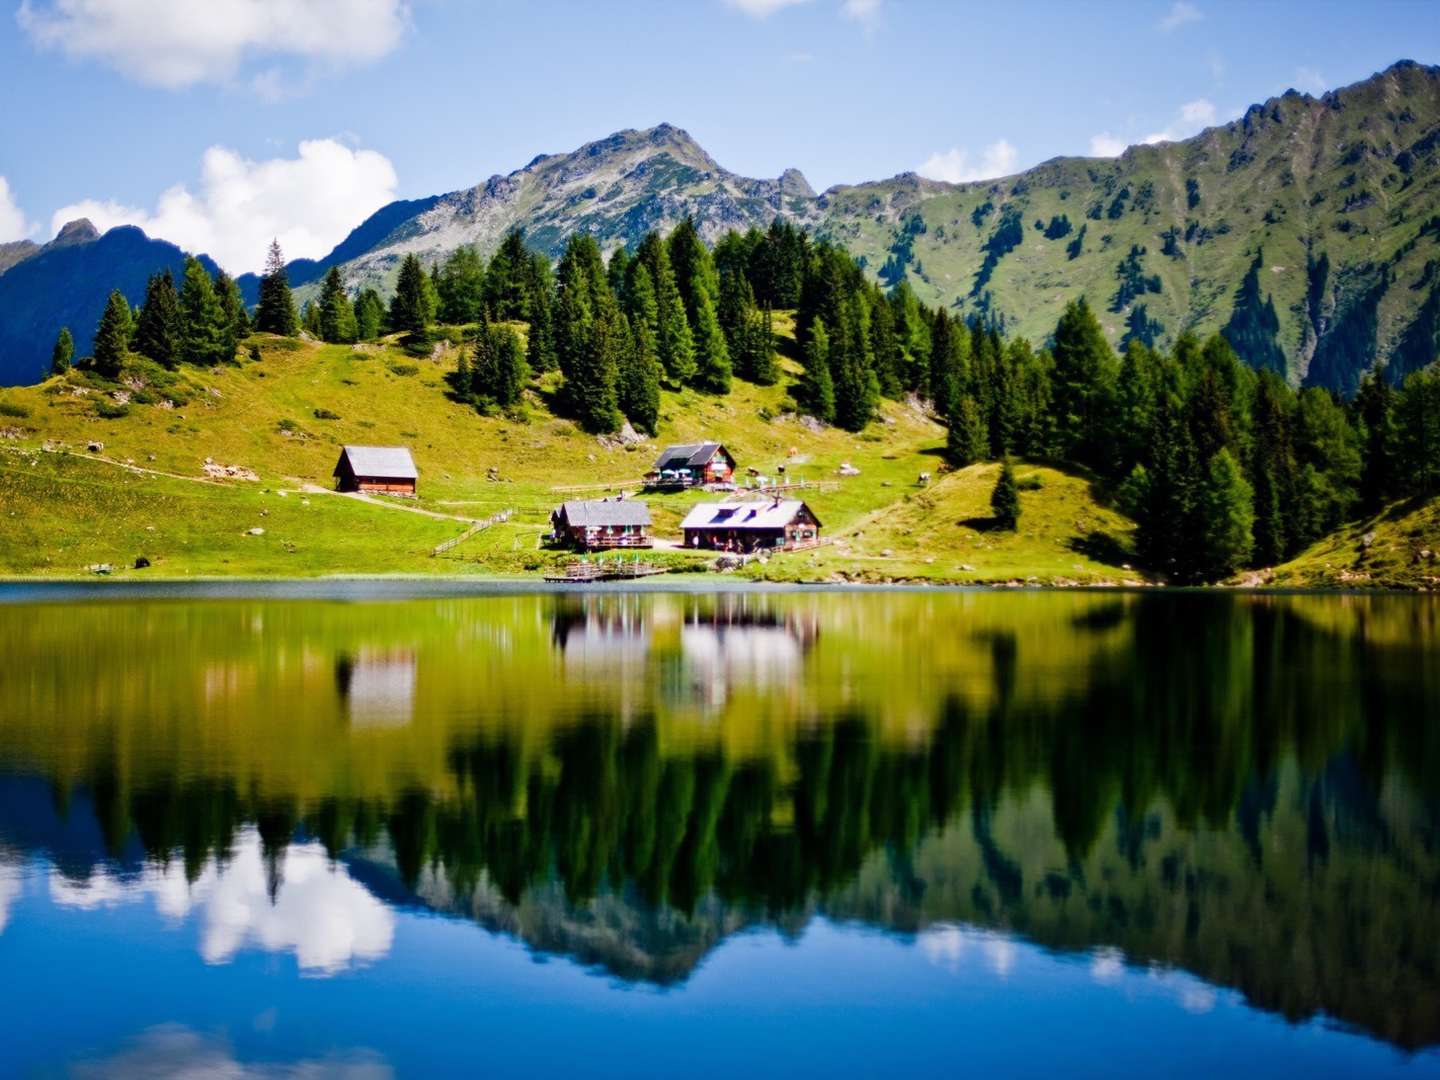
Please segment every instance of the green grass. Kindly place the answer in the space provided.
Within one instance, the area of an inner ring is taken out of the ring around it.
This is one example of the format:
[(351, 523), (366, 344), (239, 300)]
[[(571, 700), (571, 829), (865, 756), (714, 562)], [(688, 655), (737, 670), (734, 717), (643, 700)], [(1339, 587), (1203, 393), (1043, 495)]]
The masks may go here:
[[(1086, 482), (1045, 468), (1045, 490), (1025, 493), (1027, 512), (1017, 537), (1005, 538), (963, 523), (981, 513), (988, 497), (988, 472), (979, 467), (917, 489), (920, 472), (940, 473), (944, 430), (928, 417), (899, 403), (885, 402), (883, 419), (859, 434), (808, 425), (794, 415), (789, 386), (799, 370), (787, 359), (781, 386), (761, 387), (738, 381), (728, 396), (664, 392), (659, 437), (630, 446), (585, 435), (570, 420), (550, 413), (555, 375), (533, 383), (521, 418), (483, 416), (447, 396), (455, 352), (413, 361), (386, 346), (325, 346), (256, 336), (262, 358), (211, 369), (162, 370), (136, 357), (118, 385), (78, 372), (6, 396), (29, 415), (8, 420), (0, 454), (0, 574), (74, 575), (99, 562), (143, 576), (385, 574), (535, 575), (566, 558), (538, 547), (552, 508), (563, 500), (634, 489), (665, 443), (715, 438), (725, 442), (746, 469), (823, 484), (802, 494), (838, 543), (818, 555), (784, 555), (748, 572), (792, 580), (922, 578), (937, 580), (1115, 579), (1125, 555), (1115, 550), (1110, 565), (1082, 551), (1077, 522), (1092, 522), (1124, 543), (1129, 527), (1099, 506)], [(328, 488), (339, 447), (346, 443), (409, 445), (419, 466), (421, 499), (393, 503), (469, 520), (511, 508), (514, 516), (436, 559), (428, 551), (467, 526), (307, 489)], [(677, 538), (679, 521), (703, 492), (648, 496), (657, 536)], [(202, 482), (206, 459), (255, 471), (259, 481)], [(681, 568), (704, 569), (708, 559), (658, 551), (654, 558)], [(140, 555), (153, 563), (147, 570), (127, 570)], [(125, 415), (116, 417), (117, 395), (129, 397)], [(776, 330), (788, 336), (791, 322), (782, 314)], [(124, 465), (169, 475), (140, 475)], [(839, 476), (842, 463), (860, 474)]]
[(1343, 528), (1320, 541), (1294, 559), (1259, 578), (1279, 586), (1426, 589), (1432, 591), (1440, 589), (1440, 499), (1414, 500), (1394, 504), (1379, 514)]

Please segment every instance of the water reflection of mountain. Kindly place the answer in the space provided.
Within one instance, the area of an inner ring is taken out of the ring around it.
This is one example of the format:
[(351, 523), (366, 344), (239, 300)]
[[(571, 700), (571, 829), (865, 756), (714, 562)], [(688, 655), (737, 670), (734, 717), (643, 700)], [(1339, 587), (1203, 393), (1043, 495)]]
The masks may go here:
[[(423, 782), (356, 792), (329, 782), (294, 788), (199, 772), (159, 750), (143, 771), (121, 756), (94, 755), (73, 782), (44, 784), (30, 776), (0, 784), (0, 843), (51, 857), (78, 880), (111, 863), (117, 880), (169, 861), (194, 882), (243, 845), (253, 844), (274, 896), (287, 891), (287, 844), (322, 850), (374, 896), (452, 913), (628, 979), (675, 983), (730, 933), (760, 922), (793, 931), (818, 912), (904, 934), (967, 923), (1061, 949), (1120, 949), (1131, 962), (1170, 965), (1244, 992), (1253, 1003), (1295, 1019), (1323, 1012), (1408, 1048), (1440, 1042), (1440, 809), (1433, 632), (1401, 619), (1398, 633), (1369, 618), (1333, 626), (1286, 602), (1244, 603), (1221, 597), (1178, 608), (1170, 597), (1089, 603), (1067, 632), (1105, 646), (1085, 653), (1085, 680), (1045, 678), (1071, 641), (957, 618), (951, 632), (984, 660), (942, 686), (929, 667), (902, 685), (906, 694), (932, 693), (929, 722), (916, 738), (889, 738), (884, 702), (874, 697), (785, 728), (738, 754), (717, 741), (677, 739), (663, 712), (672, 698), (665, 664), (685, 664), (685, 629), (730, 633), (710, 608), (623, 608), (600, 619), (602, 635), (641, 638), (660, 691), (624, 713), (593, 696), (562, 722), (436, 731), (442, 771)], [(845, 630), (821, 616), (791, 686), (821, 695), (845, 661), (825, 648)], [(584, 610), (569, 628), (546, 622), (558, 650), (594, 627)], [(734, 628), (775, 632), (775, 618)]]

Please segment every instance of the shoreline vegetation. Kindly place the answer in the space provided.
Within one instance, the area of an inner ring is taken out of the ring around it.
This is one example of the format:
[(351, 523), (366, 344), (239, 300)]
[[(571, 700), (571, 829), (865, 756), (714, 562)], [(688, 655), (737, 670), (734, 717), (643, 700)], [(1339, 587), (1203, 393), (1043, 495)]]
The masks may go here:
[[(408, 257), (388, 305), (371, 289), (352, 299), (334, 270), (317, 300), (296, 309), (279, 249), (272, 249), (259, 308), (248, 312), (229, 279), (190, 262), (179, 285), (157, 274), (139, 310), (115, 292), (90, 356), (74, 360), (62, 333), (49, 379), (0, 396), (0, 576), (12, 579), (112, 577), (141, 580), (414, 578), (524, 580), (551, 573), (574, 556), (542, 545), (551, 510), (564, 499), (636, 496), (660, 446), (708, 439), (724, 443), (738, 460), (740, 487), (797, 483), (824, 527), (820, 548), (772, 555), (707, 580), (787, 583), (1082, 587), (1226, 586), (1440, 589), (1440, 367), (1412, 373), (1397, 387), (1378, 371), (1352, 401), (1248, 367), (1227, 337), (1181, 335), (1167, 354), (1132, 335), (1117, 356), (1083, 298), (1070, 304), (1044, 346), (921, 305), (903, 282), (882, 291), (844, 249), (782, 223), (704, 245), (691, 222), (605, 257), (591, 236), (574, 236), (556, 268), (512, 232), (488, 261), (469, 248), (430, 268)], [(345, 444), (407, 446), (420, 466), (418, 499), (336, 493), (329, 472)], [(645, 493), (659, 545), (645, 557), (675, 575), (716, 571), (714, 555), (678, 547), (679, 522), (706, 492)]]

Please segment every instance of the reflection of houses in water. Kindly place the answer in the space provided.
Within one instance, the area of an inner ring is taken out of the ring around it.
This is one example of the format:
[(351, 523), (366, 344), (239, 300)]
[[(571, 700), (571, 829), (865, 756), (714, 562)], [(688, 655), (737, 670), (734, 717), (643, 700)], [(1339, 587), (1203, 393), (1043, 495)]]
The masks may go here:
[(354, 654), (342, 653), (336, 658), (335, 669), (337, 687), (351, 726), (359, 728), (382, 728), (403, 726), (413, 719), (417, 677), (417, 653), (412, 649), (374, 649), (366, 647)]
[(705, 705), (722, 705), (731, 690), (737, 686), (764, 687), (794, 680), (819, 636), (819, 619), (816, 612), (776, 606), (767, 599), (738, 594), (695, 605), (686, 611), (681, 631), (681, 646), (691, 694)]
[(650, 647), (650, 628), (640, 596), (615, 595), (558, 600), (552, 619), (552, 637), (567, 672), (617, 674), (643, 667)]

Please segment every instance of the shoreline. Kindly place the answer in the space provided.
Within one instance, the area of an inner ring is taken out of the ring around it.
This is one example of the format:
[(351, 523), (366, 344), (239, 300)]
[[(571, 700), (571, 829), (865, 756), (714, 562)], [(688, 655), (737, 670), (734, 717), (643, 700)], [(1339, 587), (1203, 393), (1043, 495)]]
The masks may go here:
[(1176, 586), (1156, 584), (954, 583), (912, 581), (872, 582), (782, 582), (718, 576), (676, 574), (657, 579), (576, 584), (549, 582), (533, 577), (394, 575), (355, 575), (289, 578), (210, 577), (139, 580), (96, 580), (92, 578), (0, 578), (0, 604), (176, 600), (296, 600), (330, 602), (364, 602), (546, 595), (624, 594), (857, 593), (950, 593), (965, 594), (1082, 592), (1128, 594), (1284, 596), (1288, 595), (1365, 596), (1431, 596), (1423, 589), (1304, 586)]

